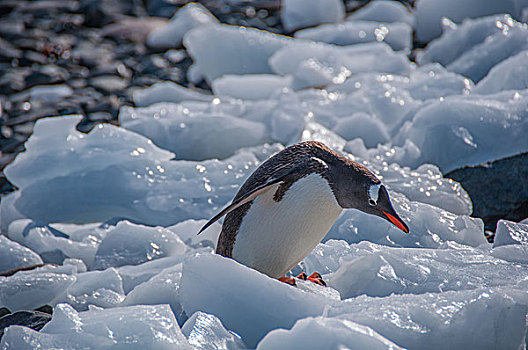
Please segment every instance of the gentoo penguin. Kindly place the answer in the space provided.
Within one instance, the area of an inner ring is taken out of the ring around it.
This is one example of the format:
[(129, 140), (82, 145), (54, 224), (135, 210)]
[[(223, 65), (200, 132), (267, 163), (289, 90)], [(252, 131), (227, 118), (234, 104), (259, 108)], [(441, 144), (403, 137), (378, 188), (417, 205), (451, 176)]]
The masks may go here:
[[(200, 233), (221, 217), (226, 215), (215, 253), (231, 258), (271, 277), (295, 285), (295, 279), (282, 277), (307, 256), (324, 237), (344, 208), (354, 208), (369, 214), (381, 216), (408, 234), (409, 229), (392, 207), (387, 191), (376, 176), (365, 167), (338, 154), (320, 142), (309, 141), (299, 143), (286, 148), (263, 163), (254, 171), (241, 187), (231, 204), (214, 217), (201, 229)], [(320, 284), (324, 283), (315, 272), (309, 279)], [(302, 274), (297, 277), (305, 279), (306, 275)]]

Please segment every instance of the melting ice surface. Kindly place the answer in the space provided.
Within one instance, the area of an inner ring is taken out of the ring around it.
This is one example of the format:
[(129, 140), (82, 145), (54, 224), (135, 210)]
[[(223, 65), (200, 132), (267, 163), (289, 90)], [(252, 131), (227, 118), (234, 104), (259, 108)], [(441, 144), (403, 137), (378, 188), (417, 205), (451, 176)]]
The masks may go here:
[[(136, 107), (123, 107), (119, 115), (120, 127), (104, 124), (85, 134), (75, 130), (81, 116), (66, 116), (39, 120), (25, 150), (4, 172), (18, 190), (0, 200), (0, 271), (41, 264), (45, 266), (0, 278), (0, 306), (12, 311), (31, 310), (46, 304), (54, 307), (53, 319), (39, 332), (18, 325), (7, 328), (0, 344), (1, 349), (72, 348), (287, 349), (292, 348), (411, 349), (480, 348), (520, 349), (526, 346), (528, 295), (528, 223), (499, 222), (493, 246), (485, 240), (482, 220), (472, 217), (472, 201), (461, 185), (441, 175), (461, 167), (490, 161), (528, 151), (527, 26), (519, 22), (521, 2), (511, 11), (507, 2), (494, 8), (489, 0), (464, 9), (464, 16), (476, 17), (509, 10), (512, 14), (445, 22), (444, 33), (417, 54), (417, 64), (407, 58), (411, 25), (421, 38), (439, 36), (436, 15), (450, 7), (451, 1), (419, 0), (416, 15), (395, 2), (374, 1), (345, 20), (341, 1), (331, 2), (332, 10), (321, 16), (317, 8), (326, 1), (285, 1), (282, 16), (293, 31), (310, 25), (318, 27), (299, 30), (291, 38), (253, 29), (218, 24), (215, 18), (198, 5), (186, 6), (163, 28), (149, 37), (149, 45), (171, 48), (183, 42), (194, 62), (187, 75), (190, 81), (208, 80), (214, 90), (211, 96), (168, 82), (133, 92)], [(291, 273), (320, 271), (329, 287), (325, 288), (301, 280), (295, 289), (231, 260), (212, 254), (222, 226), (220, 222), (196, 237), (205, 222), (230, 202), (240, 185), (259, 164), (289, 144), (307, 140), (319, 140), (376, 173), (388, 189), (395, 209), (410, 228), (408, 236), (383, 219), (352, 210), (345, 210), (322, 242)]]

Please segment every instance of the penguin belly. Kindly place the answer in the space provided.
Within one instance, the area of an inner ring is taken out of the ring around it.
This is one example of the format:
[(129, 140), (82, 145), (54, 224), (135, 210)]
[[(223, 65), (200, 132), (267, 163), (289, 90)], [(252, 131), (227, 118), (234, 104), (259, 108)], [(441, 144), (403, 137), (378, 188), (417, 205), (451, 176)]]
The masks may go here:
[(273, 198), (278, 186), (256, 198), (243, 219), (236, 237), (232, 253), (232, 258), (273, 278), (282, 277), (312, 251), (328, 232), (342, 211), (327, 181), (318, 174), (311, 174), (296, 181), (284, 194), (281, 200), (277, 203)]

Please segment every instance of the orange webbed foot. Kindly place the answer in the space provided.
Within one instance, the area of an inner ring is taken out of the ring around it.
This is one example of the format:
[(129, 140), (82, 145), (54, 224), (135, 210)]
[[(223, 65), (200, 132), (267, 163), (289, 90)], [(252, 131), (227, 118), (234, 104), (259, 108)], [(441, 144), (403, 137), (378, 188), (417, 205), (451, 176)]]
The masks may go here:
[(292, 286), (296, 286), (296, 283), (294, 278), (292, 277), (282, 277), (278, 279), (279, 281), (283, 282)]
[(326, 284), (319, 273), (317, 272), (315, 272), (313, 273), (306, 279), (314, 283), (318, 284), (322, 286), (326, 286)]
[(308, 277), (306, 273), (304, 272), (301, 273), (297, 276), (296, 277), (297, 279), (306, 280), (307, 280)]

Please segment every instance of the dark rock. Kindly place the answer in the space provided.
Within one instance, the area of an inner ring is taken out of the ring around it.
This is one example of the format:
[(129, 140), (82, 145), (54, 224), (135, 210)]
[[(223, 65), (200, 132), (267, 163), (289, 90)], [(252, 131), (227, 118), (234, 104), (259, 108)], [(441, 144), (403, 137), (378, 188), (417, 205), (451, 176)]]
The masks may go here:
[(162, 27), (167, 23), (167, 19), (156, 17), (147, 17), (143, 18), (131, 18), (122, 20), (104, 27), (100, 34), (103, 36), (107, 36), (119, 41), (127, 41), (140, 43), (144, 43), (152, 30)]
[(25, 79), (26, 88), (32, 87), (36, 85), (51, 84), (55, 84), (64, 82), (68, 80), (69, 76), (68, 71), (65, 69), (51, 64), (42, 66), (38, 69), (28, 75)]
[(98, 90), (103, 91), (109, 93), (114, 93), (123, 90), (128, 86), (128, 82), (117, 76), (111, 75), (104, 75), (90, 79), (89, 84)]
[(25, 88), (25, 77), (30, 71), (23, 68), (9, 71), (4, 73), (4, 75), (0, 77), (0, 94), (9, 95), (22, 90)]
[(104, 111), (99, 111), (101, 112), (95, 112), (88, 114), (88, 118), (90, 121), (99, 122), (105, 122), (109, 121), (113, 118), (112, 114), (109, 113)]
[(11, 62), (14, 58), (18, 59), (22, 57), (22, 51), (13, 46), (10, 42), (7, 41), (0, 38), (0, 60), (4, 62)]
[[(170, 18), (174, 15), (178, 7), (175, 5), (176, 1), (164, 0), (146, 0), (146, 7), (148, 14), (152, 16), (156, 16)], [(180, 2), (180, 5), (186, 3)]]
[(12, 312), (8, 309), (4, 307), (0, 308), (0, 318), (6, 315), (11, 313)]
[(473, 202), (473, 216), (483, 218), (486, 230), (495, 231), (498, 219), (506, 219), (512, 221), (520, 221), (528, 217), (528, 152), (515, 156), (472, 167), (466, 167), (452, 171), (444, 176), (459, 182), (468, 193)]
[(45, 313), (51, 315), (53, 314), (53, 307), (49, 305), (44, 305), (40, 307), (33, 310), (33, 311), (37, 311)]
[(21, 311), (3, 316), (0, 320), (0, 340), (4, 333), (4, 329), (12, 325), (18, 325), (28, 327), (38, 331), (43, 328), (45, 324), (51, 320), (52, 316), (47, 313), (36, 311)]
[(89, 68), (93, 68), (98, 66), (107, 64), (113, 60), (113, 54), (110, 45), (96, 45), (86, 41), (84, 41), (75, 47), (72, 51), (72, 55), (80, 64)]

